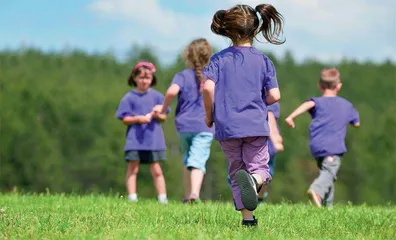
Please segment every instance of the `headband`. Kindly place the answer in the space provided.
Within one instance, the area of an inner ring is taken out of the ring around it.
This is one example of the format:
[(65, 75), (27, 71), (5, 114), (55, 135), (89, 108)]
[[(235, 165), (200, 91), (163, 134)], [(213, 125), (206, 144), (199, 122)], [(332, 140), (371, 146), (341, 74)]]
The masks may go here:
[(147, 68), (154, 73), (156, 72), (156, 68), (155, 65), (150, 62), (146, 62), (142, 61), (143, 62), (139, 62), (133, 67), (133, 71), (134, 71), (139, 68), (141, 67), (145, 67)]

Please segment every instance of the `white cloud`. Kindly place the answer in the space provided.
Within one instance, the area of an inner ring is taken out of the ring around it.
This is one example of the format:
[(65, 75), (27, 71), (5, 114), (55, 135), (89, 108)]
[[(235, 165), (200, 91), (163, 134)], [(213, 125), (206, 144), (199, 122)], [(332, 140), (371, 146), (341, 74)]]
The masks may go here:
[[(195, 38), (204, 37), (212, 42), (216, 41), (221, 42), (210, 30), (211, 16), (191, 16), (185, 13), (179, 13), (166, 8), (162, 7), (157, 0), (98, 0), (89, 5), (89, 9), (101, 16), (110, 17), (117, 19), (123, 19), (126, 25), (119, 29), (119, 41), (121, 45), (128, 46), (133, 43), (154, 45), (160, 52), (168, 54), (173, 51), (173, 60), (178, 52), (189, 42)], [(169, 56), (160, 56), (166, 58), (170, 59)]]
[(91, 10), (106, 14), (111, 14), (115, 12), (116, 11), (115, 6), (115, 4), (109, 1), (100, 1), (96, 2), (91, 5), (90, 6)]
[[(341, 1), (325, 0), (273, 0), (269, 1), (285, 16), (285, 35), (287, 39), (286, 45), (278, 46), (259, 44), (259, 48), (266, 49), (279, 55), (287, 49), (291, 49), (298, 61), (308, 57), (316, 57), (322, 60), (338, 60), (344, 55), (358, 59), (369, 58), (371, 53), (377, 59), (382, 59), (377, 55), (381, 54), (382, 58), (389, 57), (396, 59), (396, 34), (395, 17), (392, 13), (392, 5), (396, 5), (392, 0), (377, 1), (359, 0), (345, 0)], [(162, 6), (158, 0), (96, 0), (88, 7), (99, 16), (104, 16), (120, 20), (126, 23), (120, 29), (120, 40), (126, 45), (133, 42), (148, 43), (165, 52), (174, 52), (174, 55), (194, 38), (199, 37), (205, 37), (214, 45), (221, 48), (226, 46), (230, 43), (227, 39), (214, 35), (209, 28), (212, 18), (212, 14), (192, 15), (185, 12), (180, 12)], [(200, 0), (201, 6), (210, 9), (213, 13), (220, 8), (226, 9), (242, 1), (230, 0), (217, 1), (212, 4), (203, 4), (208, 0)], [(260, 0), (244, 0), (243, 3), (253, 7), (264, 2)], [(381, 49), (393, 50), (395, 54), (388, 54)], [(381, 51), (376, 51), (371, 48), (377, 48)]]
[[(396, 18), (392, 9), (396, 9), (396, 1), (390, 0), (373, 1), (365, 0), (343, 0), (342, 2), (331, 0), (273, 0), (268, 2), (276, 7), (279, 12), (285, 17), (285, 27), (284, 34), (288, 40), (283, 46), (293, 51), (298, 59), (301, 60), (307, 56), (311, 57), (314, 56), (323, 61), (335, 61), (340, 59), (344, 56), (360, 60), (373, 59), (379, 61), (385, 57), (396, 59)], [(264, 2), (260, 0), (245, 0), (242, 4), (248, 4), (253, 7)], [(237, 0), (228, 0), (230, 6), (242, 2)], [(388, 49), (391, 53), (386, 53), (379, 49)]]
[(90, 5), (90, 9), (100, 14), (111, 16), (118, 18), (124, 19), (130, 21), (136, 21), (143, 25), (153, 28), (163, 34), (169, 34), (175, 31), (177, 27), (177, 16), (171, 10), (163, 9), (159, 4), (157, 0), (143, 0), (145, 1), (137, 0), (100, 0), (95, 2)]
[[(357, 38), (371, 33), (376, 30), (378, 25), (390, 24), (395, 18), (389, 5), (392, 4), (390, 1), (386, 4), (382, 1), (346, 0), (341, 1), (327, 0), (274, 0), (270, 2), (285, 16), (286, 29), (300, 30), (322, 40), (327, 40), (345, 42), (348, 37)], [(257, 0), (248, 0), (247, 2), (253, 7), (264, 2)], [(230, 4), (235, 4), (240, 1), (235, 0), (229, 0)]]

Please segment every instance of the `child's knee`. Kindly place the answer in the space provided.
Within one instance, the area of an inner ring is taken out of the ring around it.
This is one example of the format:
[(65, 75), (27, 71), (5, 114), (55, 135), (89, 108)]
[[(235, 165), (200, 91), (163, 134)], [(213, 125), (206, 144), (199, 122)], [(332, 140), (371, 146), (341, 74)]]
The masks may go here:
[(159, 164), (158, 163), (154, 163), (154, 164), (151, 165), (153, 166), (150, 166), (151, 173), (153, 177), (154, 178), (158, 178), (163, 177), (163, 173), (161, 168)]
[(200, 164), (196, 162), (194, 163), (188, 163), (186, 166), (186, 168), (190, 171), (195, 170), (193, 169), (197, 169), (201, 171), (205, 174), (206, 174), (206, 169), (204, 164)]
[(131, 161), (129, 162), (128, 163), (128, 173), (133, 174), (137, 174), (139, 170), (139, 161)]

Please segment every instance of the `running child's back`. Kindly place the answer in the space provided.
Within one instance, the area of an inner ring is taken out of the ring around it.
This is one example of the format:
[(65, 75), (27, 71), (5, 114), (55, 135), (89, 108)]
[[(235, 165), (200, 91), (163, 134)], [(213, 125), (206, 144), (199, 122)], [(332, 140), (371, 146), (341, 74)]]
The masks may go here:
[[(239, 138), (247, 136), (269, 136), (269, 127), (266, 123), (266, 118), (267, 114), (265, 89), (273, 89), (278, 87), (275, 68), (272, 62), (269, 58), (252, 46), (232, 46), (220, 52), (213, 57), (207, 71), (205, 72), (207, 77), (215, 82), (216, 86), (214, 97), (215, 102), (213, 119), (216, 124), (216, 139), (220, 141), (232, 138)], [(226, 81), (217, 81), (220, 79), (226, 79)], [(224, 128), (218, 126), (225, 126)]]

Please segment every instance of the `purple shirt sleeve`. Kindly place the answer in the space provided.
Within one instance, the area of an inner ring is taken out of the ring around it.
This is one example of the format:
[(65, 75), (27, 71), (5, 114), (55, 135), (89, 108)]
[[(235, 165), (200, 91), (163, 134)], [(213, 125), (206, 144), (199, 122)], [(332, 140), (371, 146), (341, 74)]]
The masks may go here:
[(276, 75), (276, 71), (275, 67), (273, 63), (270, 59), (266, 58), (265, 61), (266, 65), (266, 69), (264, 83), (264, 87), (267, 91), (274, 88), (278, 88), (278, 84)]
[(312, 117), (315, 111), (315, 107), (316, 107), (318, 103), (316, 98), (314, 97), (312, 97), (308, 99), (307, 98), (306, 102), (313, 101), (315, 104), (315, 106), (307, 111), (309, 112), (307, 113), (311, 114)]
[(211, 79), (213, 82), (217, 83), (218, 79), (219, 71), (218, 58), (217, 58), (214, 56), (213, 56), (210, 61), (210, 62), (208, 66), (204, 68), (203, 73), (203, 77), (207, 79)]
[(116, 113), (115, 117), (122, 120), (124, 118), (128, 116), (134, 116), (133, 112), (133, 108), (132, 106), (130, 96), (129, 98), (127, 93), (121, 100)]
[(273, 103), (272, 105), (268, 105), (267, 108), (268, 112), (274, 112), (275, 110), (273, 106)]
[(179, 86), (181, 90), (182, 90), (185, 84), (185, 80), (184, 76), (181, 73), (177, 73), (174, 77), (171, 84), (175, 84)]
[(357, 110), (356, 109), (352, 107), (352, 108), (350, 116), (350, 123), (352, 124), (356, 124), (356, 123), (360, 122), (359, 114)]
[(267, 108), (268, 112), (272, 112), (277, 120), (280, 116), (280, 105), (277, 101), (277, 103), (275, 103), (271, 105), (267, 106)]

